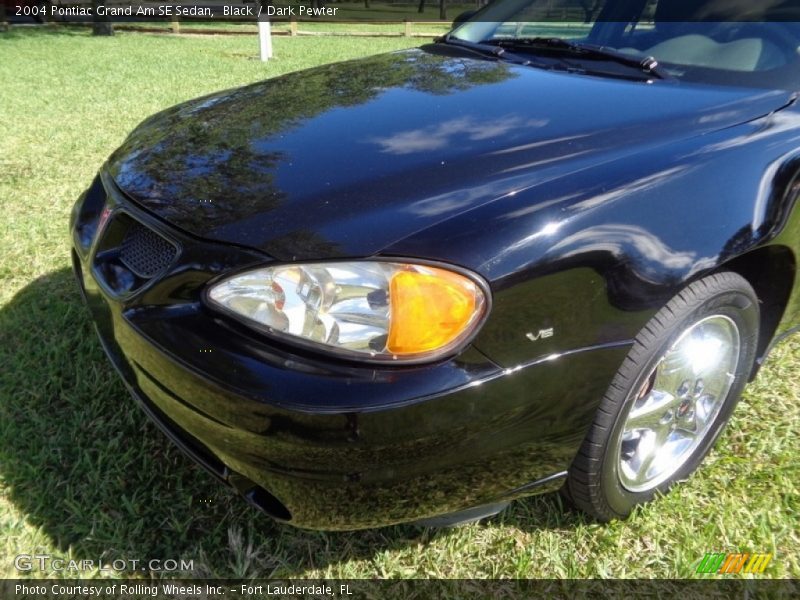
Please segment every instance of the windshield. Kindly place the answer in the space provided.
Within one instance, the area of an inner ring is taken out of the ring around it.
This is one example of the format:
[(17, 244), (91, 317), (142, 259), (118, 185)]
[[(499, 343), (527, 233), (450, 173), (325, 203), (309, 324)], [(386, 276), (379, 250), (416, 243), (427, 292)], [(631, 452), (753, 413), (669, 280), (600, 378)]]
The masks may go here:
[[(616, 68), (620, 68), (620, 55), (643, 61), (654, 57), (664, 74), (676, 79), (725, 85), (777, 88), (792, 90), (800, 90), (800, 0), (495, 0), (453, 30), (450, 37), (467, 42), (500, 45), (517, 53), (553, 61), (548, 65), (580, 69), (588, 72), (614, 74), (608, 68), (609, 57), (598, 53), (579, 52), (581, 46), (608, 50), (611, 55), (617, 55)], [(572, 44), (553, 44), (557, 40), (568, 40)]]

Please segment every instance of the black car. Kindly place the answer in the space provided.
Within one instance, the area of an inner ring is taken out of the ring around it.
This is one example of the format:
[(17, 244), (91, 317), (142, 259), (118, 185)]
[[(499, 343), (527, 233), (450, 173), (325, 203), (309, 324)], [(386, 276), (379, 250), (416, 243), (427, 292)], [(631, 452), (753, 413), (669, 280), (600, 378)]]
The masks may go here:
[(584, 23), (547, 20), (585, 4), (572, 0), (497, 0), (436, 42), (419, 48), (316, 68), (187, 102), (148, 118), (117, 150), (76, 205), (71, 219), (74, 269), (107, 353), (137, 401), (170, 438), (207, 469), (272, 517), (306, 528), (357, 529), (411, 521), (446, 523), (494, 514), (515, 498), (560, 488), (575, 505), (602, 521), (620, 517), (691, 474), (712, 447), (743, 390), (775, 343), (800, 325), (796, 259), (800, 246), (800, 106), (800, 9), (795, 1), (607, 0)]

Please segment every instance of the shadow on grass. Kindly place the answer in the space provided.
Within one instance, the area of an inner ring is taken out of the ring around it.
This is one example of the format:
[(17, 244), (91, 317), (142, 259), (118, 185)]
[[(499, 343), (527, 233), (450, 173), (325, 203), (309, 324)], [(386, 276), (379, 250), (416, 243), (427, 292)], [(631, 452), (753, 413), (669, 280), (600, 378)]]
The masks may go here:
[[(295, 576), (310, 570), (362, 560), (371, 561), (379, 552), (425, 544), (438, 537), (454, 535), (454, 530), (435, 530), (401, 526), (363, 532), (327, 533), (305, 531), (276, 523), (255, 511), (186, 458), (139, 412), (103, 355), (69, 269), (62, 269), (29, 283), (0, 312), (0, 472), (8, 498), (29, 524), (47, 537), (50, 547), (41, 548), (41, 538), (19, 532), (19, 554), (58, 550), (76, 559), (128, 560), (171, 559), (195, 561), (190, 576), (242, 577)], [(530, 529), (574, 527), (582, 518), (565, 512), (555, 494), (522, 501), (486, 524)]]

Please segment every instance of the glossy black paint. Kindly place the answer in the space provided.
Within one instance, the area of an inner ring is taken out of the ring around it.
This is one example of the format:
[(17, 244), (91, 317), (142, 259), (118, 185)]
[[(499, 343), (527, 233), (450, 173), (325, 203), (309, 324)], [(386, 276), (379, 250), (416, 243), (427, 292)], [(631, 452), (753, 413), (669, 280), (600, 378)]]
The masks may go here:
[[(165, 431), (216, 474), (272, 514), (300, 526), (329, 529), (369, 527), (433, 516), (552, 488), (570, 464), (600, 400), (639, 329), (681, 286), (716, 269), (731, 268), (748, 276), (762, 295), (765, 327), (761, 350), (800, 323), (795, 258), (800, 242), (800, 215), (794, 208), (800, 188), (800, 113), (791, 92), (668, 82), (636, 82), (544, 71), (482, 59), (450, 47), (429, 47), (318, 68), (190, 102), (153, 116), (132, 133), (74, 209), (72, 222), (76, 271), (107, 351), (133, 393)], [(342, 361), (270, 339), (207, 308), (201, 294), (216, 277), (269, 262), (374, 256), (408, 257), (447, 262), (475, 271), (490, 283), (494, 300), (491, 315), (471, 346), (455, 358), (428, 365), (382, 367)], [(176, 245), (177, 257), (168, 270), (147, 283), (127, 279), (102, 239), (119, 218), (138, 220)], [(554, 336), (530, 340), (550, 327)]]

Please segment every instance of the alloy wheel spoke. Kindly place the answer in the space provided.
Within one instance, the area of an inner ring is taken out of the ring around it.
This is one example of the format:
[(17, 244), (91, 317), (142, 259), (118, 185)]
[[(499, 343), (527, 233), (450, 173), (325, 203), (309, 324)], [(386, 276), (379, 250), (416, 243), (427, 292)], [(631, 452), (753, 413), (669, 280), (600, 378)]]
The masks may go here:
[(666, 414), (674, 408), (681, 400), (670, 394), (657, 390), (652, 390), (649, 394), (642, 399), (636, 402), (627, 417), (626, 430), (631, 430), (641, 428), (646, 428), (651, 429), (657, 427)]
[(724, 369), (720, 369), (719, 371), (704, 379), (704, 387), (701, 393), (696, 394), (698, 400), (704, 397), (709, 397), (713, 399), (718, 398), (727, 389), (728, 389), (735, 379), (735, 375)]
[(691, 372), (691, 368), (686, 359), (677, 348), (666, 355), (657, 368), (653, 385), (653, 388), (659, 390), (675, 395), (680, 395), (687, 391), (682, 388)]
[(698, 418), (695, 409), (691, 409), (691, 412), (686, 415), (676, 419), (676, 429), (686, 434), (694, 436), (701, 429), (703, 424)]
[(659, 460), (663, 446), (669, 434), (669, 428), (666, 424), (656, 429), (651, 430), (641, 439), (636, 452), (632, 458), (632, 465), (633, 469), (636, 474), (636, 479), (641, 483), (646, 482), (650, 471), (654, 463)]
[(695, 402), (694, 409), (694, 417), (698, 428), (706, 427), (706, 425), (715, 414), (716, 402), (716, 398), (713, 396), (707, 395), (700, 398)]
[(683, 454), (686, 450), (691, 448), (697, 439), (697, 433), (679, 429), (677, 429), (671, 433), (669, 438), (664, 445), (664, 456), (674, 456)]

